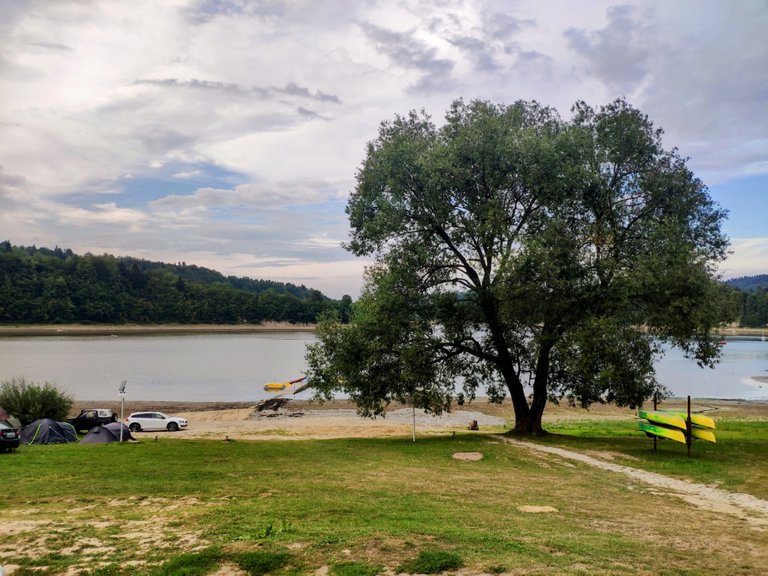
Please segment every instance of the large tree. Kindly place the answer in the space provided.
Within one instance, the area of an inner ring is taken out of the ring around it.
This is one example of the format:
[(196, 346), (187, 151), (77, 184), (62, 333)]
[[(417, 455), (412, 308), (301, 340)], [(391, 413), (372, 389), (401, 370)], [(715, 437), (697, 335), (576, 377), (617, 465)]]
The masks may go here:
[(318, 343), (307, 351), (310, 377), (322, 396), (338, 390), (348, 393), (366, 415), (380, 414), (387, 402), (400, 399), (437, 412), (452, 407), (457, 382), (464, 384), (459, 403), (482, 388), (492, 400), (511, 395), (518, 433), (539, 433), (546, 401), (565, 398), (583, 406), (608, 401), (635, 407), (661, 389), (654, 377), (653, 360), (665, 340), (706, 366), (716, 362), (719, 350), (709, 334), (726, 315), (715, 266), (726, 257), (727, 241), (719, 228), (725, 215), (676, 151), (662, 148), (661, 133), (646, 116), (621, 99), (596, 110), (579, 101), (566, 122), (553, 109), (522, 101), (509, 106), (459, 100), (453, 104), (440, 128), (422, 111), (382, 123), (377, 139), (370, 143), (347, 207), (352, 233), (347, 248), (357, 255), (375, 259), (348, 327), (328, 319), (318, 328)]

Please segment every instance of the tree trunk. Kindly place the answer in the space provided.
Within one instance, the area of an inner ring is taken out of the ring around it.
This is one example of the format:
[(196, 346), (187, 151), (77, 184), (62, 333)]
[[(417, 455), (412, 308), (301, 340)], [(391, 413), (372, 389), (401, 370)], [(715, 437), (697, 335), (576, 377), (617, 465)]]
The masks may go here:
[(522, 434), (542, 434), (546, 433), (542, 426), (542, 419), (547, 400), (547, 391), (550, 362), (550, 356), (553, 345), (552, 341), (546, 340), (540, 348), (535, 371), (533, 397), (531, 404), (527, 402), (522, 385), (516, 375), (512, 383), (507, 377), (507, 384), (510, 391), (515, 412), (515, 432)]
[[(529, 406), (522, 383), (514, 367), (514, 363), (506, 341), (498, 313), (499, 308), (497, 300), (491, 295), (485, 294), (481, 299), (481, 304), (497, 354), (497, 366), (505, 381), (510, 394), (515, 414), (515, 432), (523, 434), (540, 434), (545, 432), (541, 426), (542, 415), (546, 404), (546, 391), (547, 381), (546, 374), (549, 368), (549, 354), (551, 347), (546, 348), (545, 363), (542, 365), (542, 356), (540, 352), (536, 375), (536, 383), (540, 382), (539, 375), (539, 368), (543, 369), (545, 375), (541, 380), (541, 385), (534, 384), (534, 395), (533, 404)], [(543, 403), (539, 390), (543, 385)]]

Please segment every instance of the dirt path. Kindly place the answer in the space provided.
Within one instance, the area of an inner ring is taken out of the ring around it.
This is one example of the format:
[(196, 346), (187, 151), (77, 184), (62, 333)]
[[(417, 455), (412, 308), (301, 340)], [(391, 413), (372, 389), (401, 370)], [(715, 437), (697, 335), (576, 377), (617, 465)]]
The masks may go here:
[(501, 437), (497, 437), (500, 441), (528, 450), (542, 452), (587, 464), (601, 469), (623, 474), (637, 481), (648, 484), (672, 494), (689, 503), (708, 511), (733, 515), (745, 520), (751, 528), (761, 531), (768, 530), (768, 501), (743, 493), (730, 492), (711, 486), (668, 477), (663, 475), (609, 462), (581, 453), (569, 450)]

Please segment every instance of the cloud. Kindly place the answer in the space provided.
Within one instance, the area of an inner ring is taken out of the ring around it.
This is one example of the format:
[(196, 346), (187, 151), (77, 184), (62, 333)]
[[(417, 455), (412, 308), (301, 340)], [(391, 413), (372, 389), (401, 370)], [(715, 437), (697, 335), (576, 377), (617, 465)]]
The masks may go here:
[(683, 155), (690, 156), (692, 167), (709, 181), (717, 181), (745, 174), (767, 173), (768, 165), (765, 161), (768, 129), (768, 116), (764, 113), (768, 100), (764, 71), (768, 66), (768, 40), (763, 32), (768, 22), (768, 12), (760, 2), (743, 2), (736, 7), (714, 0), (703, 0), (694, 4), (686, 2), (654, 2), (636, 7), (629, 5), (612, 7), (606, 10), (607, 21), (602, 28), (569, 27), (565, 32), (570, 48), (584, 59), (585, 65), (580, 72), (592, 74), (606, 86), (609, 97), (627, 96), (667, 132), (667, 141), (680, 148)]
[(328, 94), (318, 90), (313, 92), (306, 87), (293, 83), (289, 83), (283, 87), (273, 87), (245, 86), (235, 83), (197, 79), (181, 80), (174, 78), (166, 78), (162, 79), (140, 79), (133, 82), (134, 85), (145, 85), (166, 88), (171, 88), (214, 91), (233, 95), (260, 98), (273, 98), (279, 95), (295, 96), (304, 99), (340, 104), (342, 100), (336, 95)]
[[(596, 106), (623, 95), (666, 130), (666, 147), (678, 146), (694, 171), (708, 183), (733, 182), (736, 175), (768, 174), (768, 95), (764, 77), (768, 64), (767, 13), (761, 2), (598, 0), (590, 2), (515, 0), (291, 1), (193, 0), (110, 2), (20, 0), (0, 3), (0, 139), (9, 146), (0, 146), (0, 230), (14, 243), (65, 246), (81, 252), (113, 252), (239, 270), (319, 278), (352, 269), (350, 256), (336, 244), (349, 236), (344, 204), (366, 150), (380, 122), (421, 107), (438, 119), (456, 97), (479, 98), (508, 104), (523, 97), (556, 107), (564, 114), (578, 98)], [(731, 193), (720, 195), (724, 206), (732, 209), (730, 227), (764, 236), (758, 225), (744, 225), (765, 203), (759, 200), (744, 208)], [(742, 269), (752, 257), (766, 271), (766, 253), (735, 242), (736, 255), (725, 264)]]
[(768, 274), (768, 262), (766, 262), (766, 254), (768, 254), (768, 237), (754, 237), (752, 238), (738, 238), (732, 239), (731, 249), (731, 253), (728, 258), (720, 267), (720, 271), (725, 279), (738, 277), (764, 274)]
[(189, 195), (170, 195), (150, 202), (149, 207), (156, 210), (180, 211), (190, 209), (201, 209), (231, 207), (240, 210), (247, 208), (263, 211), (276, 209), (283, 210), (291, 206), (312, 205), (332, 201), (339, 201), (343, 199), (343, 195), (336, 184), (319, 181), (287, 181), (267, 184), (261, 183), (243, 184), (230, 189), (202, 188)]
[(594, 75), (620, 94), (632, 94), (644, 81), (649, 72), (649, 63), (653, 41), (651, 28), (644, 24), (644, 18), (636, 8), (624, 5), (608, 8), (608, 23), (604, 29), (592, 31), (570, 28), (564, 32), (572, 48), (587, 59), (587, 72)]
[(367, 22), (360, 22), (360, 27), (379, 52), (386, 55), (394, 64), (405, 69), (417, 72), (419, 77), (408, 89), (416, 93), (428, 93), (439, 90), (449, 88), (452, 83), (450, 74), (455, 62), (437, 56), (437, 49), (429, 46), (416, 38), (414, 32), (400, 32), (386, 29)]

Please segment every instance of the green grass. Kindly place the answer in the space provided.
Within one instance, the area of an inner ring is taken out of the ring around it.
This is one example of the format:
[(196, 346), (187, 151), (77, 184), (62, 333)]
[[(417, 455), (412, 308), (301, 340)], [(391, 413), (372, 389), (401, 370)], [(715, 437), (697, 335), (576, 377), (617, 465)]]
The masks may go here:
[(713, 484), (727, 490), (747, 493), (768, 500), (768, 420), (718, 420), (715, 432), (717, 444), (694, 440), (691, 451), (692, 457), (688, 459), (686, 445), (668, 440), (658, 440), (655, 453), (652, 439), (646, 437), (644, 433), (637, 430), (636, 422), (628, 420), (591, 420), (549, 424), (546, 429), (553, 434), (539, 438), (537, 442), (583, 451), (606, 451), (624, 455), (628, 457), (621, 463), (666, 475), (706, 484)]
[(452, 552), (442, 551), (424, 550), (419, 553), (418, 557), (401, 565), (397, 571), (412, 574), (438, 574), (444, 571), (456, 570), (463, 566), (463, 562), (458, 554)]
[[(0, 517), (22, 521), (0, 544), (0, 564), (18, 564), (17, 576), (61, 574), (74, 567), (91, 576), (145, 576), (210, 574), (223, 564), (238, 566), (249, 574), (309, 574), (326, 565), (333, 576), (368, 576), (396, 568), (420, 573), (455, 569), (459, 564), (475, 572), (550, 574), (754, 574), (768, 571), (764, 533), (745, 529), (741, 520), (700, 511), (676, 499), (652, 493), (618, 475), (530, 452), (478, 434), (452, 436), (434, 436), (411, 443), (409, 438), (246, 442), (164, 440), (123, 445), (26, 447), (0, 457), (4, 487), (0, 495)], [(765, 423), (719, 422), (717, 446), (694, 445), (694, 459), (685, 458), (685, 446), (665, 446), (654, 455), (650, 443), (627, 422), (560, 424), (554, 434), (535, 441), (582, 450), (605, 450), (626, 455), (626, 464), (764, 495), (768, 447)], [(482, 451), (484, 458), (476, 463), (452, 460), (454, 452)], [(552, 506), (556, 513), (533, 514), (522, 511), (522, 506)], [(676, 522), (659, 522), (661, 512), (674, 516)], [(696, 524), (696, 532), (680, 528)]]

